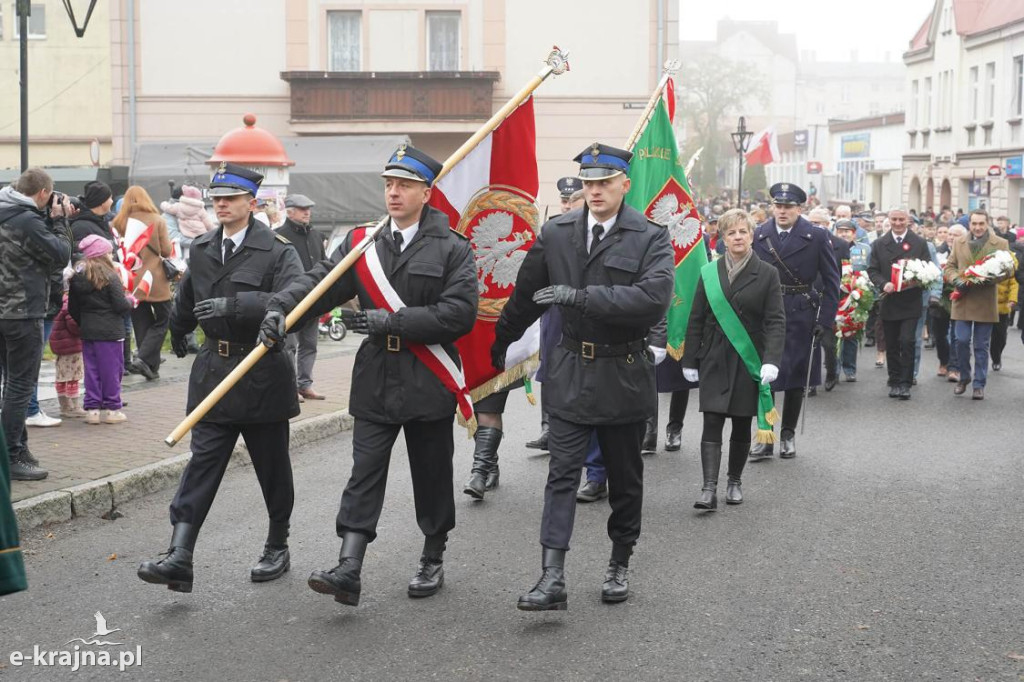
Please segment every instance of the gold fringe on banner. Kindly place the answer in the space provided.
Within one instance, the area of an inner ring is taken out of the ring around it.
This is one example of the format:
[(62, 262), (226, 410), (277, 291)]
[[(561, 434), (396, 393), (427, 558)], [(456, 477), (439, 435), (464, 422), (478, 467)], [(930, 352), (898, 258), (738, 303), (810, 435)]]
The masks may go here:
[(673, 360), (677, 361), (681, 360), (684, 353), (685, 346), (685, 342), (676, 347), (669, 344), (666, 350), (669, 356), (673, 358)]
[(755, 441), (760, 444), (773, 444), (776, 442), (776, 438), (772, 430), (764, 430), (758, 429), (756, 434)]
[(765, 419), (770, 425), (774, 426), (778, 422), (779, 418), (779, 414), (777, 409), (774, 406), (770, 411), (765, 414)]
[[(515, 383), (521, 379), (525, 379), (536, 371), (540, 364), (539, 351), (523, 361), (470, 391), (470, 398), (474, 404), (479, 401)], [(474, 437), (477, 427), (477, 422), (475, 416), (468, 422), (458, 413), (458, 424), (466, 428), (470, 440)]]

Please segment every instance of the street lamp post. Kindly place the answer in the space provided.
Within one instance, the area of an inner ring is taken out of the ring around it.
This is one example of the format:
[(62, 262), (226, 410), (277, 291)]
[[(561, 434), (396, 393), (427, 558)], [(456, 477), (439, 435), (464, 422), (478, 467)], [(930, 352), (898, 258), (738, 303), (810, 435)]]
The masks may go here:
[(744, 116), (739, 116), (737, 131), (730, 133), (738, 158), (737, 203), (737, 208), (741, 208), (743, 159), (753, 133), (746, 129), (745, 120)]
[(16, 7), (19, 30), (20, 56), (19, 74), (20, 98), (20, 128), (21, 144), (20, 155), (21, 171), (24, 172), (28, 166), (28, 32), (29, 15), (31, 9), (30, 0), (18, 0)]

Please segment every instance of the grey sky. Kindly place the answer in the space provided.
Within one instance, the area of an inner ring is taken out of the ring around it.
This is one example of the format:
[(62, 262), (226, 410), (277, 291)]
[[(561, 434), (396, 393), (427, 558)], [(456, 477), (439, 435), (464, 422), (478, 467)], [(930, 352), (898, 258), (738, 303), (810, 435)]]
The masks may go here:
[(717, 21), (723, 18), (738, 20), (778, 20), (780, 32), (796, 34), (798, 50), (814, 50), (818, 61), (850, 61), (851, 50), (858, 50), (858, 61), (882, 61), (887, 51), (891, 61), (898, 61), (915, 33), (934, 6), (934, 0), (788, 0), (775, 1), (767, 0), (680, 0), (680, 24), (682, 39), (714, 40)]

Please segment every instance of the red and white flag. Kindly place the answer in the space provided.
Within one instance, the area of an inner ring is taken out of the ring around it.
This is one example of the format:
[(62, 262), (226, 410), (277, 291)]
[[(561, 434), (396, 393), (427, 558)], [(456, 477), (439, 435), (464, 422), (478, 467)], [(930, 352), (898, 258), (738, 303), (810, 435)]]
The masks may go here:
[(128, 218), (125, 228), (125, 232), (120, 245), (120, 260), (130, 271), (138, 270), (142, 264), (142, 260), (139, 255), (149, 242), (154, 230), (154, 225), (145, 223), (135, 218)]
[(135, 287), (133, 293), (141, 299), (147, 298), (151, 290), (153, 279), (152, 272), (147, 270), (143, 275), (138, 283)]
[(745, 156), (746, 161), (748, 165), (767, 165), (781, 160), (781, 156), (778, 149), (775, 131), (773, 127), (768, 127), (757, 134), (752, 138), (749, 150)]
[(539, 324), (533, 325), (521, 340), (511, 346), (506, 357), (506, 371), (500, 373), (491, 366), (490, 351), (495, 339), (495, 325), (514, 287), (519, 268), (539, 229), (539, 212), (535, 202), (539, 184), (536, 157), (536, 136), (532, 96), (521, 105), (445, 176), (435, 186), (429, 204), (447, 213), (452, 228), (468, 238), (475, 253), (480, 298), (476, 324), (471, 332), (457, 341), (467, 385), (475, 402), (534, 372), (539, 356)]

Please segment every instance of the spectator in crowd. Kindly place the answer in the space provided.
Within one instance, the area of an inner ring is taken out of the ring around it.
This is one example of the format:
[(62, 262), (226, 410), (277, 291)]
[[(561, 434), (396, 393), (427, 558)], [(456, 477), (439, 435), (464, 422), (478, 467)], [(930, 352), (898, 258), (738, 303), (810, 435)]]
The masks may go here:
[[(991, 361), (993, 371), (1000, 371), (1002, 367), (1002, 355), (1006, 345), (1011, 313), (1016, 307), (1018, 298), (1019, 288), (1016, 278), (1010, 277), (997, 284), (997, 303), (999, 320), (993, 325), (991, 345)], [(1015, 266), (1019, 266), (1019, 260), (1014, 256)]]
[[(940, 334), (944, 324), (947, 331), (948, 358), (945, 375), (950, 383), (959, 382), (960, 378), (957, 357), (957, 349), (955, 327), (950, 317), (952, 302), (950, 297), (954, 289), (952, 285), (944, 275), (943, 294), (940, 300), (940, 305), (945, 314), (945, 320), (940, 316), (935, 316), (939, 324), (936, 334)], [(937, 256), (944, 269), (950, 252), (952, 243), (958, 238), (967, 234), (967, 230), (959, 224), (948, 225), (946, 244), (937, 247)], [(942, 350), (937, 346), (940, 363), (939, 375), (942, 376)]]
[(161, 209), (167, 225), (169, 237), (178, 241), (183, 259), (188, 260), (191, 243), (197, 237), (215, 228), (216, 224), (207, 211), (199, 188), (191, 185), (183, 185), (180, 189), (180, 196), (177, 202), (161, 202)]
[(53, 179), (43, 169), (31, 168), (23, 172), (14, 185), (0, 189), (0, 364), (3, 370), (3, 402), (0, 417), (10, 459), (11, 480), (41, 480), (48, 475), (29, 450), (25, 423), (27, 406), (38, 380), (43, 348), (43, 319), (46, 314), (52, 270), (69, 262), (72, 249), (71, 230), (65, 219), (75, 212), (67, 198), (53, 194)]
[(113, 205), (113, 199), (110, 187), (101, 181), (93, 181), (85, 184), (84, 193), (80, 198), (85, 209), (78, 213), (72, 221), (71, 226), (76, 245), (90, 234), (96, 234), (111, 242), (112, 248), (116, 249), (118, 242), (118, 237), (107, 219)]
[(137, 354), (130, 362), (132, 370), (151, 380), (158, 379), (161, 360), (160, 353), (169, 323), (171, 300), (170, 284), (162, 266), (162, 259), (172, 256), (172, 247), (166, 223), (159, 213), (150, 196), (141, 186), (130, 186), (126, 192), (123, 204), (113, 223), (115, 229), (123, 239), (126, 232), (129, 219), (133, 218), (154, 227), (149, 241), (139, 254), (142, 259), (142, 267), (137, 273), (137, 281), (147, 272), (151, 273), (152, 283), (149, 294), (141, 294), (138, 306), (130, 312), (136, 338)]
[[(854, 271), (866, 272), (869, 262), (871, 248), (868, 244), (855, 242), (857, 225), (851, 220), (845, 219), (836, 222), (835, 227), (837, 236), (846, 241), (850, 247), (850, 265)], [(844, 338), (841, 342), (840, 357), (843, 374), (847, 382), (856, 382), (857, 362), (860, 338)]]
[(87, 412), (86, 423), (96, 425), (103, 423), (113, 424), (123, 422), (127, 419), (122, 411), (121, 384), (123, 365), (123, 315), (131, 309), (134, 300), (125, 292), (114, 266), (109, 242), (97, 235), (90, 235), (79, 243), (79, 249), (84, 257), (80, 272), (76, 272), (69, 284), (68, 313), (79, 326), (85, 370), (85, 408)]
[[(84, 364), (80, 331), (77, 323), (68, 311), (68, 295), (65, 289), (61, 309), (54, 321), (53, 329), (49, 339), (50, 348), (56, 357), (55, 366), (55, 387), (60, 406), (61, 416), (65, 418), (81, 419), (88, 415), (83, 409), (79, 389), (79, 383), (84, 377)], [(64, 274), (64, 284), (66, 289), (75, 272), (69, 265)]]

